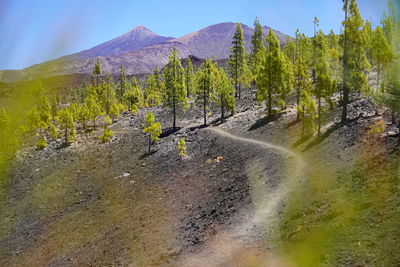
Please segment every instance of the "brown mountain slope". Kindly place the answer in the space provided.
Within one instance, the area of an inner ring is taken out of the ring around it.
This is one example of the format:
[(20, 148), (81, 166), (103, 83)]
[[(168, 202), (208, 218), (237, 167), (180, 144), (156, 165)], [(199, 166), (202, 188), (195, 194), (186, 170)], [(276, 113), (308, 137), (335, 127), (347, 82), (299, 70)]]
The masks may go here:
[[(174, 42), (180, 42), (188, 46), (192, 50), (194, 55), (201, 58), (211, 58), (215, 57), (218, 59), (228, 58), (230, 53), (230, 49), (233, 35), (236, 27), (235, 23), (228, 22), (214, 25), (208, 27), (199, 31), (194, 32), (174, 40)], [(251, 47), (251, 36), (253, 35), (254, 29), (246, 25), (242, 24), (243, 33), (246, 51), (250, 51)], [(278, 31), (273, 30), (282, 44), (286, 43), (288, 36)], [(263, 27), (264, 35), (266, 36), (270, 28), (266, 27)]]
[(127, 52), (144, 48), (153, 45), (160, 44), (173, 39), (172, 37), (168, 37), (160, 36), (143, 26), (137, 26), (130, 31), (116, 38), (104, 43), (87, 50), (71, 55), (75, 58), (82, 59), (92, 58), (101, 56), (116, 55), (121, 55)]

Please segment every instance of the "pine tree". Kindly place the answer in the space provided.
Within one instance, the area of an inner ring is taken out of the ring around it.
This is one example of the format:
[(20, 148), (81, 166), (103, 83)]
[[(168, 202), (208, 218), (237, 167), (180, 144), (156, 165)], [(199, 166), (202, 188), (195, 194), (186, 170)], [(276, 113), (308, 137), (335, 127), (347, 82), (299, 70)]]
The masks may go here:
[(365, 50), (366, 56), (369, 62), (371, 63), (372, 61), (372, 52), (373, 32), (371, 24), (372, 23), (368, 20), (366, 20), (363, 27), (362, 32), (365, 43)]
[(153, 74), (150, 74), (146, 81), (146, 85), (144, 93), (145, 101), (148, 106), (155, 106), (160, 104), (161, 103), (161, 99), (162, 97), (158, 87), (157, 88), (157, 83), (155, 78)]
[(254, 76), (249, 64), (250, 64), (250, 57), (246, 55), (245, 59), (243, 62), (243, 70), (241, 75), (239, 79), (239, 84), (244, 88), (250, 88), (251, 86), (252, 81), (254, 80)]
[(187, 152), (186, 152), (187, 150), (186, 143), (184, 139), (185, 138), (180, 138), (177, 146), (178, 151), (178, 155), (182, 158), (186, 157), (187, 156)]
[(306, 131), (313, 131), (314, 129), (314, 121), (316, 117), (317, 112), (317, 108), (314, 99), (312, 98), (310, 90), (302, 90), (299, 105), (297, 106), (298, 112), (298, 114), (300, 114), (302, 122), (301, 139), (305, 136)]
[(112, 119), (112, 122), (115, 122), (116, 120), (120, 115), (120, 110), (119, 106), (115, 103), (111, 105), (110, 110), (109, 116), (110, 115)]
[(99, 136), (99, 139), (104, 142), (106, 142), (110, 141), (113, 135), (112, 131), (109, 128), (108, 124), (106, 124), (105, 123), (104, 128), (102, 135)]
[(186, 108), (187, 102), (186, 92), (185, 88), (184, 79), (184, 71), (181, 64), (177, 50), (174, 48), (169, 57), (169, 62), (164, 69), (165, 81), (165, 90), (164, 105), (167, 107), (172, 108), (173, 116), (173, 128), (176, 129), (176, 116), (179, 108)]
[(49, 132), (50, 137), (54, 140), (58, 139), (60, 136), (60, 134), (58, 130), (54, 124), (52, 122), (49, 128), (50, 128), (50, 134)]
[(82, 127), (84, 130), (87, 129), (87, 122), (90, 118), (90, 111), (87, 103), (85, 103), (79, 107), (76, 120), (82, 125)]
[(130, 84), (130, 89), (135, 97), (136, 97), (136, 101), (135, 105), (139, 108), (143, 106), (144, 104), (144, 97), (142, 89), (140, 85), (134, 75), (131, 79)]
[(336, 34), (331, 30), (327, 37), (327, 41), (329, 50), (329, 60), (330, 70), (331, 74), (336, 81), (340, 80), (341, 71), (340, 60), (342, 56), (340, 44), (340, 36)]
[(203, 111), (204, 125), (205, 127), (207, 124), (207, 109), (211, 98), (214, 92), (214, 88), (216, 69), (215, 65), (211, 61), (210, 59), (207, 59), (201, 66), (196, 75), (196, 101), (199, 105), (203, 107)]
[(388, 1), (389, 5), (389, 13), (388, 15), (385, 11), (383, 17), (381, 20), (382, 28), (385, 37), (388, 43), (391, 44), (394, 40), (394, 35), (397, 22), (395, 13), (393, 3), (392, 1)]
[[(296, 63), (297, 53), (297, 49), (295, 41), (290, 37), (288, 37), (285, 45), (283, 51), (287, 57), (288, 57), (292, 64), (294, 64)], [(296, 37), (298, 33), (299, 32), (296, 32)]]
[(36, 148), (37, 150), (41, 150), (45, 149), (48, 145), (46, 141), (45, 137), (41, 137), (36, 143)]
[(162, 81), (162, 74), (159, 69), (157, 65), (156, 65), (154, 69), (153, 73), (156, 83), (157, 88), (160, 89), (160, 85)]
[(258, 18), (256, 18), (254, 22), (254, 32), (252, 36), (251, 43), (251, 51), (250, 55), (251, 57), (250, 64), (254, 77), (257, 73), (257, 70), (260, 66), (265, 53), (265, 47), (264, 43), (263, 30)]
[[(290, 62), (281, 50), (279, 41), (273, 32), (270, 30), (266, 40), (267, 40), (266, 55), (263, 60), (261, 67), (258, 72), (256, 80), (257, 90), (256, 98), (259, 102), (266, 101), (267, 103), (268, 116), (272, 116), (272, 107), (274, 100), (282, 107), (284, 98), (290, 90), (292, 85), (293, 79)], [(274, 98), (278, 95), (278, 99)]]
[(105, 116), (103, 120), (107, 125), (111, 125), (113, 122), (111, 118), (109, 117), (111, 116), (106, 115), (108, 116)]
[(128, 89), (128, 84), (126, 76), (124, 67), (122, 65), (120, 68), (120, 76), (119, 85), (118, 85), (116, 93), (118, 101), (122, 103), (123, 101), (123, 97), (125, 93)]
[(393, 53), (392, 52), (391, 47), (387, 41), (383, 31), (381, 27), (377, 26), (372, 36), (371, 45), (371, 61), (374, 66), (376, 66), (377, 72), (377, 86), (379, 89), (380, 85), (381, 77), (385, 70), (388, 64), (392, 61), (393, 57)]
[(102, 73), (102, 67), (101, 69), (100, 59), (98, 58), (97, 57), (96, 62), (92, 73), (95, 77), (96, 85), (98, 86), (100, 82), (100, 77)]
[(235, 103), (234, 90), (232, 85), (225, 71), (221, 66), (218, 71), (218, 75), (216, 76), (215, 93), (216, 103), (220, 106), (221, 110), (221, 120), (222, 122), (225, 118), (225, 110), (230, 111), (233, 113), (235, 112)]
[(316, 37), (317, 33), (317, 30), (319, 26), (319, 19), (316, 17), (315, 16), (313, 21), (314, 27), (314, 33), (312, 41), (313, 47), (312, 45), (313, 50), (312, 67), (312, 74), (313, 82), (315, 85), (316, 81), (316, 66), (318, 62), (317, 61), (316, 55), (317, 43)]
[(349, 102), (349, 96), (351, 91), (361, 90), (365, 90), (367, 86), (367, 78), (365, 72), (369, 70), (370, 67), (367, 60), (365, 50), (365, 38), (363, 38), (362, 28), (364, 24), (359, 11), (357, 4), (355, 0), (343, 0), (343, 7), (345, 15), (345, 19), (343, 22), (344, 29), (343, 38), (343, 77), (342, 82), (343, 98), (342, 123), (347, 122), (347, 106)]
[[(59, 106), (60, 99), (59, 95), (53, 95), (51, 98), (50, 107), (51, 105), (51, 115), (53, 118), (53, 119), (57, 117), (57, 115), (60, 105)], [(82, 101), (80, 102), (83, 102), (83, 98)]]
[(113, 83), (112, 78), (108, 72), (107, 75), (107, 81), (102, 81), (99, 87), (100, 87), (100, 95), (101, 103), (106, 114), (109, 114), (111, 105), (116, 102), (115, 92)]
[(243, 72), (243, 67), (245, 56), (244, 38), (243, 36), (241, 24), (237, 23), (236, 26), (236, 30), (234, 34), (232, 43), (231, 52), (229, 59), (229, 63), (231, 76), (234, 82), (235, 88), (235, 97), (241, 98), (241, 91), (240, 78)]
[(155, 118), (152, 112), (147, 112), (144, 126), (145, 127), (143, 131), (148, 134), (148, 152), (150, 155), (151, 151), (151, 143), (160, 140), (159, 136), (160, 136), (162, 132), (161, 128), (161, 124), (159, 122), (155, 122)]
[(51, 122), (52, 112), (50, 104), (48, 98), (45, 96), (41, 96), (39, 99), (37, 107), (40, 122), (43, 123), (45, 129), (46, 127), (47, 129), (47, 125)]
[(317, 100), (318, 108), (317, 106), (318, 112), (317, 120), (318, 118), (317, 127), (318, 137), (322, 136), (321, 135), (321, 126), (323, 113), (322, 100), (324, 98), (326, 103), (331, 103), (330, 97), (331, 97), (336, 87), (336, 81), (331, 78), (329, 63), (328, 52), (329, 52), (327, 43), (324, 34), (321, 29), (318, 34), (315, 38), (315, 42), (316, 46), (315, 51), (316, 63), (314, 67), (316, 76), (315, 81), (315, 95)]
[(61, 129), (64, 130), (64, 143), (66, 144), (72, 141), (75, 137), (74, 125), (73, 121), (74, 121), (72, 114), (67, 108), (64, 108), (64, 109), (60, 111), (60, 116), (59, 114), (60, 120)]
[(134, 91), (130, 89), (131, 90), (126, 91), (124, 95), (124, 99), (127, 104), (128, 104), (128, 110), (136, 112), (137, 108), (138, 108), (136, 104), (138, 103), (138, 98)]
[[(389, 108), (392, 112), (392, 123), (394, 124), (396, 121), (396, 115), (399, 116), (400, 112), (400, 75), (399, 77), (400, 69), (400, 60), (397, 54), (396, 60), (390, 64), (386, 73), (384, 80), (382, 84), (381, 97), (385, 106)], [(400, 145), (400, 118), (397, 119), (397, 124), (399, 131), (399, 137), (398, 142)]]
[[(295, 60), (293, 68), (294, 82), (294, 86), (296, 93), (296, 101), (297, 107), (300, 107), (300, 102), (303, 101), (303, 103), (309, 104), (311, 100), (302, 100), (303, 96), (308, 97), (311, 93), (311, 79), (310, 64), (311, 44), (310, 39), (303, 34), (300, 34), (298, 30), (296, 32), (296, 38), (295, 42), (296, 52)], [(305, 111), (301, 108), (297, 108), (297, 121), (299, 121), (301, 116), (304, 118)]]
[(195, 77), (195, 75), (192, 62), (189, 56), (186, 61), (185, 76), (185, 82), (187, 94), (187, 97), (189, 97), (191, 93), (194, 89)]
[(89, 95), (85, 101), (88, 109), (90, 119), (92, 120), (93, 125), (93, 129), (96, 129), (96, 118), (102, 114), (101, 109), (96, 100), (92, 95)]

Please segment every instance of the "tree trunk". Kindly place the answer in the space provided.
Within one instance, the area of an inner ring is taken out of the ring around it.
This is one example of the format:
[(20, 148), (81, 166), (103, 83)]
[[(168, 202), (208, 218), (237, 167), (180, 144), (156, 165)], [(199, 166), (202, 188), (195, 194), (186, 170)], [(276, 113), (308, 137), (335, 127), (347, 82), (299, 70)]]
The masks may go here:
[(207, 104), (206, 97), (206, 89), (204, 89), (203, 101), (203, 105), (204, 119), (204, 126), (208, 125), (207, 124), (207, 119), (206, 104)]
[(221, 100), (221, 122), (224, 121), (224, 102), (225, 101)]
[(238, 98), (238, 84), (237, 79), (236, 77), (235, 86), (235, 98)]
[[(296, 101), (297, 107), (299, 107), (300, 101), (300, 91), (297, 87), (296, 92)], [(300, 114), (298, 110), (297, 112), (296, 121), (298, 122), (300, 119)]]
[(378, 62), (377, 71), (377, 89), (379, 90), (380, 83), (381, 69), (380, 65)]
[(272, 116), (272, 94), (271, 87), (269, 84), (268, 97), (268, 115), (269, 117)]
[(176, 104), (174, 100), (173, 105), (173, 129), (177, 128), (176, 127)]
[(393, 110), (391, 113), (391, 121), (393, 125), (396, 123), (395, 113)]
[(349, 100), (349, 93), (348, 89), (344, 88), (343, 89), (343, 103), (342, 116), (341, 121), (342, 123), (346, 123), (347, 121), (347, 107)]
[(398, 137), (398, 145), (400, 145), (400, 117), (397, 122), (398, 132), (399, 130)]
[[(173, 129), (176, 129), (176, 89), (174, 85), (173, 88)], [(174, 65), (174, 82), (176, 82), (176, 72), (177, 72), (175, 68), (176, 68), (175, 63)], [(175, 58), (174, 59), (175, 61)]]

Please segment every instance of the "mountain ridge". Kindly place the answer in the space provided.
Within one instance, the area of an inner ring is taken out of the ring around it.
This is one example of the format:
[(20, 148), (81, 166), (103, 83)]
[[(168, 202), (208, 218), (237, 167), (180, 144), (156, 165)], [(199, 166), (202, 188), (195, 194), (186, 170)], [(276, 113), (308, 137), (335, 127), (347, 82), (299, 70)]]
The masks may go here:
[[(177, 38), (161, 36), (153, 32), (144, 26), (138, 25), (128, 32), (109, 41), (85, 50), (49, 61), (33, 65), (27, 68), (20, 70), (8, 70), (0, 71), (0, 81), (9, 82), (20, 80), (71, 74), (91, 74), (95, 59), (99, 58), (103, 68), (104, 73), (108, 72), (113, 75), (118, 73), (121, 65), (125, 67), (126, 73), (130, 75), (148, 73), (152, 72), (155, 66), (162, 68), (167, 64), (169, 54), (175, 46), (183, 59), (191, 55), (200, 58), (215, 58), (218, 60), (228, 58), (233, 34), (237, 23), (227, 22), (215, 24)], [(250, 50), (250, 42), (254, 29), (242, 23), (242, 27), (246, 51)], [(283, 45), (286, 41), (288, 36), (276, 30), (272, 29)], [(263, 29), (265, 37), (270, 28), (264, 25)]]

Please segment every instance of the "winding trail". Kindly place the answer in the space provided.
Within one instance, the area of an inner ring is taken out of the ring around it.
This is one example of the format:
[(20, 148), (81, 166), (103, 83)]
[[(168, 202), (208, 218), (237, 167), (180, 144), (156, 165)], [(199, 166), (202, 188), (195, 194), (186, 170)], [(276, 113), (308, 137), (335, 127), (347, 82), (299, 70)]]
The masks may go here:
[(210, 127), (206, 129), (220, 136), (249, 145), (259, 146), (272, 154), (278, 154), (287, 165), (278, 175), (279, 184), (273, 188), (268, 185), (268, 177), (265, 170), (265, 166), (255, 163), (248, 167), (248, 177), (251, 189), (252, 201), (254, 205), (254, 211), (247, 211), (247, 213), (239, 223), (226, 230), (218, 232), (213, 240), (209, 242), (201, 252), (197, 254), (189, 256), (183, 259), (182, 266), (235, 266), (255, 261), (264, 265), (271, 266), (281, 266), (284, 264), (280, 260), (274, 257), (265, 247), (268, 242), (268, 232), (273, 232), (273, 228), (277, 226), (279, 222), (278, 212), (289, 197), (290, 193), (295, 191), (297, 187), (301, 185), (304, 180), (305, 167), (305, 163), (301, 156), (295, 152), (284, 147), (266, 142), (249, 138), (238, 136), (216, 127)]

